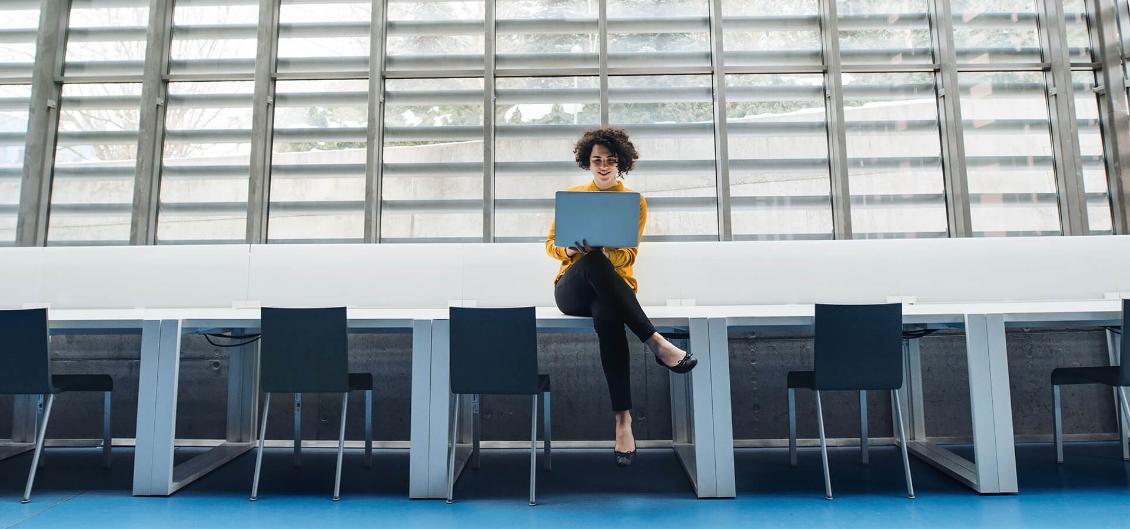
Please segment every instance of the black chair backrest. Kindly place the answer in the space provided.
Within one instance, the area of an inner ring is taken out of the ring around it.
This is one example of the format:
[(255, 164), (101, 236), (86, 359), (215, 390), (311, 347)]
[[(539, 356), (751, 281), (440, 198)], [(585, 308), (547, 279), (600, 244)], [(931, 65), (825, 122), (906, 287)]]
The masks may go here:
[(815, 308), (814, 380), (815, 390), (887, 390), (900, 388), (903, 383), (902, 343), (902, 305), (896, 303), (872, 305), (829, 305), (817, 304)]
[(321, 308), (265, 308), (261, 308), (260, 384), (263, 392), (274, 393), (289, 393), (348, 392), (348, 355), (346, 311), (345, 307)]
[(452, 307), (449, 312), (450, 324), (450, 392), (457, 394), (536, 394), (538, 389), (538, 372), (535, 311), (534, 307), (514, 308), (468, 308)]
[(0, 310), (0, 394), (45, 394), (54, 392), (51, 382), (51, 375), (49, 353), (47, 309), (24, 309), (22, 310)]
[(1130, 312), (1130, 299), (1122, 299), (1122, 325), (1120, 339), (1120, 368), (1119, 377), (1120, 385), (1125, 386), (1130, 386), (1130, 339), (1127, 334), (1130, 329), (1130, 318), (1127, 317)]

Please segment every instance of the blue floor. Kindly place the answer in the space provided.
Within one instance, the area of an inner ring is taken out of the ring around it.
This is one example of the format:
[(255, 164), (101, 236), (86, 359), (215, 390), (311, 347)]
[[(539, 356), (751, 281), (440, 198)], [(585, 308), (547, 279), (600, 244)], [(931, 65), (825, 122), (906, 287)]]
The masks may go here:
[(346, 455), (341, 502), (332, 502), (333, 451), (307, 449), (303, 467), (291, 467), (289, 449), (269, 450), (265, 456), (259, 502), (248, 502), (254, 460), (252, 451), (168, 498), (134, 498), (128, 493), (132, 476), (131, 449), (117, 450), (112, 471), (102, 470), (98, 449), (49, 449), (30, 504), (19, 504), (31, 454), (0, 461), (0, 527), (275, 527), (457, 527), (461, 528), (554, 527), (581, 528), (614, 526), (618, 529), (680, 527), (1016, 527), (1130, 527), (1130, 463), (1121, 462), (1116, 443), (1073, 443), (1066, 448), (1066, 464), (1056, 466), (1050, 444), (1019, 445), (1018, 451), (1020, 495), (980, 496), (918, 460), (911, 459), (918, 499), (906, 499), (899, 454), (893, 447), (872, 448), (871, 466), (860, 466), (857, 449), (833, 449), (831, 463), (836, 500), (824, 500), (818, 450), (802, 449), (799, 468), (789, 468), (784, 449), (739, 449), (736, 456), (738, 499), (697, 500), (671, 450), (641, 450), (632, 468), (615, 468), (610, 450), (558, 450), (552, 473), (539, 472), (538, 507), (526, 506), (528, 451), (484, 451), (481, 470), (467, 470), (456, 486), (456, 503), (407, 499), (408, 457), (405, 450), (377, 452), (374, 468), (365, 470), (358, 450)]

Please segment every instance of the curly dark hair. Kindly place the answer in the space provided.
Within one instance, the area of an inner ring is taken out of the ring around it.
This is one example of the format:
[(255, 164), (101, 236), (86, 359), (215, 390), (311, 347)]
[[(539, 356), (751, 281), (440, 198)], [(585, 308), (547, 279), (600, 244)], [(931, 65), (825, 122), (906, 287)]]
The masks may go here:
[(618, 173), (625, 174), (630, 172), (639, 156), (635, 146), (629, 139), (627, 132), (623, 129), (615, 128), (602, 128), (585, 131), (574, 147), (575, 159), (579, 167), (586, 170), (590, 170), (590, 156), (595, 145), (602, 145), (617, 157)]

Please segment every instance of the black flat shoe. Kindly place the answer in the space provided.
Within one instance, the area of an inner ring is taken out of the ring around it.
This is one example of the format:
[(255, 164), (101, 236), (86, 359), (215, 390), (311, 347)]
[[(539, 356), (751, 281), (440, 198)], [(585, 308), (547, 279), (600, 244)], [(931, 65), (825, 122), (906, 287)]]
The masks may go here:
[(656, 355), (654, 356), (656, 363), (676, 373), (684, 374), (692, 370), (696, 366), (698, 361), (691, 353), (687, 352), (683, 358), (674, 366), (668, 366)]
[(614, 450), (616, 465), (620, 467), (625, 467), (631, 465), (637, 450), (633, 450), (628, 452), (622, 452)]

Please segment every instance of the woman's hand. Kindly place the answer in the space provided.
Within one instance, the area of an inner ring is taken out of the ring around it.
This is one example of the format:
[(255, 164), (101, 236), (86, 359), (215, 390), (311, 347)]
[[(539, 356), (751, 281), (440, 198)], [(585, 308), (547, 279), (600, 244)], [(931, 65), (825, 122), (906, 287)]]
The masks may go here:
[(586, 254), (593, 251), (602, 249), (600, 247), (596, 247), (588, 245), (587, 239), (583, 239), (582, 241), (574, 241), (573, 246), (567, 247), (566, 252), (569, 257), (572, 257), (578, 254)]

